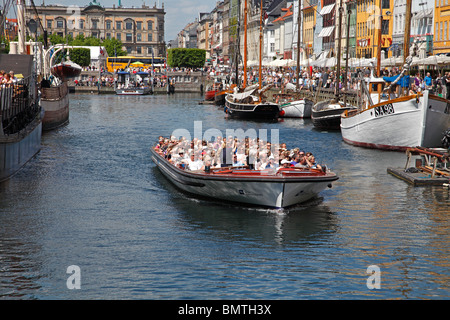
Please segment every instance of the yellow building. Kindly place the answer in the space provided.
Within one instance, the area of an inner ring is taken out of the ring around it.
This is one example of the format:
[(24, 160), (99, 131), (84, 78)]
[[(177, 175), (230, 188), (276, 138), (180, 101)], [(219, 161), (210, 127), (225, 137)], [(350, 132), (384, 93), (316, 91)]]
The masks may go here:
[(314, 52), (314, 31), (316, 23), (316, 13), (317, 5), (309, 5), (310, 1), (305, 0), (303, 6), (303, 42), (305, 46), (305, 51), (307, 59), (312, 56)]
[[(356, 31), (356, 51), (357, 57), (364, 58), (372, 58), (377, 57), (379, 49), (383, 50), (387, 53), (389, 52), (389, 48), (392, 44), (393, 22), (393, 18), (392, 14), (394, 5), (394, 0), (357, 0)], [(380, 27), (381, 27), (381, 44), (378, 43)]]
[(435, 19), (434, 34), (434, 54), (441, 54), (450, 53), (450, 35), (449, 31), (450, 25), (450, 4), (448, 1), (440, 0), (435, 0), (435, 11), (434, 15)]

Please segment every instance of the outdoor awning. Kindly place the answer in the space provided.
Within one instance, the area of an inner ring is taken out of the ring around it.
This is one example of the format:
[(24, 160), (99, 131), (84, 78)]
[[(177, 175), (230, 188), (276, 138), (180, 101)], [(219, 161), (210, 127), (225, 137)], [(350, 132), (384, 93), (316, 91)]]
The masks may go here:
[(433, 16), (433, 9), (429, 9), (427, 10), (423, 10), (416, 13), (412, 18), (412, 20), (421, 19), (427, 17), (428, 19), (428, 17), (432, 18)]
[(335, 3), (325, 6), (321, 9), (320, 14), (321, 16), (331, 13), (335, 5)]
[(323, 28), (318, 37), (327, 37), (331, 36), (332, 33), (335, 27), (336, 26), (329, 26), (331, 27), (327, 27)]

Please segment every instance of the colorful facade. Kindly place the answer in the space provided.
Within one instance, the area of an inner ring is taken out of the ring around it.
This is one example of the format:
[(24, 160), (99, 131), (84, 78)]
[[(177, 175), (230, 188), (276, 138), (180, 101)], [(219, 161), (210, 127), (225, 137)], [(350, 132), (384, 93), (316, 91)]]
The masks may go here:
[[(356, 19), (356, 56), (359, 58), (372, 58), (377, 57), (379, 50), (385, 51), (386, 57), (390, 57), (390, 48), (393, 42), (392, 34), (393, 32), (393, 19), (392, 12), (394, 5), (394, 0), (357, 0), (356, 11), (357, 12)], [(381, 43), (379, 43), (379, 33), (381, 27)]]
[(450, 24), (450, 4), (448, 0), (436, 0), (435, 6), (434, 19), (434, 54), (445, 54), (450, 53), (450, 36), (449, 32)]

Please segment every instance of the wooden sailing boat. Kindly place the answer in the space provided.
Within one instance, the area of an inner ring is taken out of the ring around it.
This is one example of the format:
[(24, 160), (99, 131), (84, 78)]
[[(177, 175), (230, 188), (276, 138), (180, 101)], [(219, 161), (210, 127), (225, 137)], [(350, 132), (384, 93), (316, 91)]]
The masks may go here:
[(311, 118), (311, 110), (314, 102), (310, 99), (304, 98), (297, 98), (300, 91), (299, 79), (300, 77), (300, 52), (301, 34), (300, 30), (301, 22), (301, 6), (300, 2), (298, 6), (297, 39), (297, 55), (296, 78), (297, 80), (295, 93), (292, 95), (285, 95), (286, 102), (280, 105), (281, 111), (280, 116), (284, 118)]
[(263, 1), (261, 0), (260, 32), (259, 77), (259, 84), (247, 87), (247, 23), (248, 7), (247, 0), (245, 0), (244, 7), (244, 26), (245, 30), (244, 35), (244, 78), (242, 87), (239, 89), (236, 87), (234, 92), (228, 94), (225, 98), (225, 106), (224, 111), (231, 117), (250, 119), (277, 119), (280, 113), (280, 109), (278, 104), (267, 101), (263, 94), (267, 90), (272, 86), (270, 85), (262, 88), (262, 26)]
[[(405, 63), (401, 74), (395, 78), (391, 85), (387, 87), (385, 82), (393, 79), (380, 78), (380, 56), (378, 56), (378, 77), (371, 76), (366, 82), (362, 82), (363, 91), (366, 101), (359, 110), (342, 114), (341, 121), (341, 130), (344, 141), (350, 144), (358, 146), (390, 150), (405, 150), (411, 147), (440, 147), (442, 138), (446, 129), (450, 128), (450, 101), (432, 94), (429, 90), (415, 93), (409, 90), (409, 69), (413, 57), (409, 54), (410, 48), (410, 32), (412, 0), (407, 0), (404, 46), (405, 55), (404, 59)], [(395, 88), (398, 84), (403, 88), (398, 96)], [(380, 22), (379, 40), (381, 36), (381, 24)], [(408, 92), (404, 95), (404, 88)], [(382, 86), (386, 86), (383, 91)]]
[(337, 65), (336, 80), (336, 88), (335, 99), (320, 102), (313, 106), (312, 111), (311, 118), (314, 126), (319, 129), (330, 130), (339, 130), (341, 122), (341, 115), (345, 112), (357, 109), (356, 107), (345, 104), (340, 101), (341, 97), (340, 86), (340, 78), (341, 44), (342, 32), (341, 34), (342, 22), (342, 17), (344, 10), (342, 4), (342, 0), (340, 0), (339, 12), (338, 35), (339, 33), (338, 40)]

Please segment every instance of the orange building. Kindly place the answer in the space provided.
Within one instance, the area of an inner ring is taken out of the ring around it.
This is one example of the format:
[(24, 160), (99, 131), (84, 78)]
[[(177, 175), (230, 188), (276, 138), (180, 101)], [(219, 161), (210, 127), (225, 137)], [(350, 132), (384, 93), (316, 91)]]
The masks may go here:
[(435, 11), (434, 15), (435, 19), (434, 34), (434, 54), (443, 54), (450, 53), (450, 35), (449, 31), (450, 25), (450, 5), (449, 1), (445, 0), (435, 0)]
[[(389, 52), (389, 48), (392, 44), (393, 24), (393, 18), (392, 13), (394, 5), (394, 0), (357, 0), (357, 4), (356, 8), (357, 12), (356, 17), (356, 51), (357, 57), (364, 58), (372, 58), (377, 57), (379, 49), (383, 50), (387, 53)], [(381, 29), (381, 43), (378, 43), (380, 27)]]

